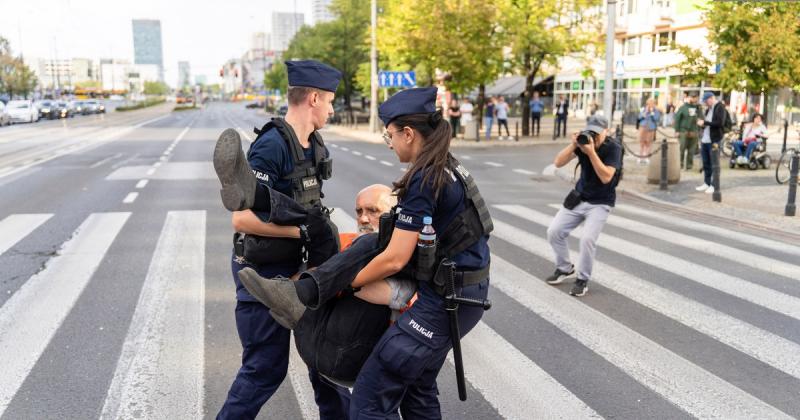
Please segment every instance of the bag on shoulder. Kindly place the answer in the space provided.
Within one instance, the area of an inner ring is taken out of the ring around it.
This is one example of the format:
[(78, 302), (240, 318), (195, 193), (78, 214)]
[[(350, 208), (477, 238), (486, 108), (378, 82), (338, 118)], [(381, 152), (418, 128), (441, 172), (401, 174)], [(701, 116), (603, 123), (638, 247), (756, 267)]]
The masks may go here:
[(578, 205), (579, 205), (582, 200), (581, 195), (576, 189), (572, 189), (565, 198), (563, 204), (564, 208), (570, 210), (574, 209)]

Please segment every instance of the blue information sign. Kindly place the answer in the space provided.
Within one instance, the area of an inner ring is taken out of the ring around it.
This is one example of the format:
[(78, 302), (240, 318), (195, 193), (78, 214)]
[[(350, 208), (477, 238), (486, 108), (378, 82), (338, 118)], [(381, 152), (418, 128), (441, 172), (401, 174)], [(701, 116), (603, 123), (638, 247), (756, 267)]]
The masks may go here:
[(378, 76), (379, 82), (379, 86), (384, 88), (412, 87), (416, 86), (416, 77), (414, 71), (407, 71), (403, 72), (397, 71), (381, 71)]

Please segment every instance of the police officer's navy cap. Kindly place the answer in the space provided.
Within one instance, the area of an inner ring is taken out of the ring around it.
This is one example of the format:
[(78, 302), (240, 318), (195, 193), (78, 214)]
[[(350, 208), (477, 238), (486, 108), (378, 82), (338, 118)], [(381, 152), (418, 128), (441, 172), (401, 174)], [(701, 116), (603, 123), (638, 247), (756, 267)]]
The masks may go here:
[(404, 115), (421, 114), (430, 114), (436, 111), (435, 103), (437, 92), (437, 87), (428, 87), (426, 88), (414, 88), (401, 91), (395, 94), (391, 97), (379, 107), (379, 116), (386, 127), (396, 118)]
[(334, 68), (314, 60), (301, 60), (297, 61), (285, 61), (287, 69), (289, 86), (298, 86), (315, 88), (331, 92), (335, 92), (342, 76), (341, 72)]

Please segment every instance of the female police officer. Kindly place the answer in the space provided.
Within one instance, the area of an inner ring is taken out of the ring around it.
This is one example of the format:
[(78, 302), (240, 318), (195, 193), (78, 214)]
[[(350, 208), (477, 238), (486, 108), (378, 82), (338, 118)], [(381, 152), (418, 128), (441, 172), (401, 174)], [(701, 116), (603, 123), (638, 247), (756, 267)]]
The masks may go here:
[[(433, 226), (439, 235), (436, 256), (441, 261), (455, 262), (456, 294), (475, 299), (485, 299), (488, 291), (489, 248), (487, 242), (492, 226), (486, 207), (470, 175), (449, 153), (451, 127), (435, 109), (436, 87), (402, 90), (381, 105), (379, 112), (386, 129), (384, 138), (402, 163), (410, 164), (404, 176), (394, 184), (399, 200), (394, 213), (395, 221), (388, 245), (361, 269), (349, 285), (356, 289), (404, 271), (412, 273), (418, 282), (418, 300), (384, 334), (365, 363), (355, 382), (350, 405), (350, 418), (355, 419), (397, 418), (398, 406), (405, 418), (441, 418), (436, 378), (452, 345), (444, 295), (438, 276), (420, 275), (412, 263), (424, 217), (432, 216)], [(271, 308), (273, 314), (291, 317), (292, 304), (279, 302), (299, 301), (312, 308), (331, 298), (342, 285), (330, 285), (318, 277), (306, 276), (295, 282), (261, 278), (254, 270), (244, 269), (238, 274), (244, 285), (259, 299), (272, 295), (279, 298)], [(484, 309), (461, 305), (458, 309), (460, 335), (464, 335), (476, 325)]]

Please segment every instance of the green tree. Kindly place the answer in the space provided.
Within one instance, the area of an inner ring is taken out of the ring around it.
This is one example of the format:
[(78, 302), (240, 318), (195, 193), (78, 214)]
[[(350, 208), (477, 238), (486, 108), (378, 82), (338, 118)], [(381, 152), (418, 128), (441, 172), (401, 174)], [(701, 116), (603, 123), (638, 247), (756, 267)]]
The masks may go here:
[(170, 90), (169, 86), (163, 82), (157, 81), (144, 81), (144, 94), (147, 95), (163, 96), (169, 94)]
[(0, 36), (0, 92), (4, 92), (11, 96), (18, 95), (26, 97), (33, 91), (37, 83), (37, 79), (34, 73), (23, 61), (21, 57), (14, 57), (11, 50), (9, 42), (4, 38)]
[(522, 103), (522, 135), (528, 135), (530, 114), (528, 101), (532, 97), (535, 78), (545, 66), (556, 68), (560, 59), (568, 56), (584, 62), (601, 54), (603, 50), (603, 14), (601, 9), (602, 1), (598, 0), (499, 0), (498, 4), (501, 30), (504, 35), (504, 41), (511, 51), (508, 61), (511, 68), (526, 77), (525, 94)]
[(265, 72), (264, 81), (265, 87), (269, 89), (277, 89), (285, 93), (287, 89), (288, 82), (287, 78), (286, 65), (280, 60), (273, 64), (269, 71)]

